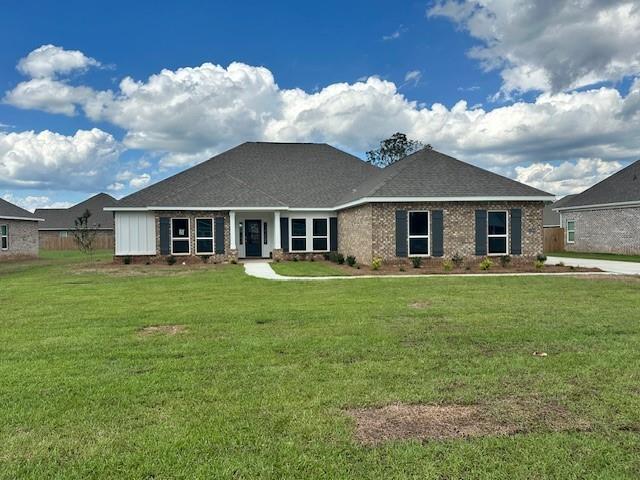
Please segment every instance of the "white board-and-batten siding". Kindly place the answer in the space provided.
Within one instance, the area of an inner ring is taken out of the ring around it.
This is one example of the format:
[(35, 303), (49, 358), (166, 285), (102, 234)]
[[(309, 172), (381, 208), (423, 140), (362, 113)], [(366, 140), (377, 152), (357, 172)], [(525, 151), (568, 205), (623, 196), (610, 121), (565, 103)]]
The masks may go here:
[(115, 212), (115, 255), (156, 255), (155, 215), (153, 213), (141, 212)]

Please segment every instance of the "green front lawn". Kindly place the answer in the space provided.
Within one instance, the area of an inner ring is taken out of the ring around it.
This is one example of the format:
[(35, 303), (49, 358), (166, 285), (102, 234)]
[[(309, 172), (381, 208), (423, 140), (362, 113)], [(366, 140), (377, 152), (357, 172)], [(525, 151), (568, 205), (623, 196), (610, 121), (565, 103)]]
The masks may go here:
[(281, 262), (272, 262), (271, 265), (272, 269), (281, 275), (288, 276), (308, 277), (319, 276), (343, 276), (349, 274), (336, 266), (327, 262), (313, 261), (283, 261)]
[(582, 258), (586, 259), (609, 260), (617, 261), (634, 262), (640, 262), (640, 255), (627, 255), (607, 253), (568, 252), (555, 252), (553, 253), (547, 253), (548, 256), (564, 257), (569, 258)]
[[(370, 279), (318, 282), (272, 282), (246, 276), (239, 264), (192, 269), (182, 266), (125, 266), (93, 269), (72, 258), (0, 273), (0, 478), (237, 478), (375, 478), (637, 478), (640, 467), (640, 311), (639, 281), (632, 279), (596, 279), (561, 277)], [(544, 427), (507, 436), (435, 441), (404, 440), (364, 447), (355, 441), (353, 420), (342, 413), (345, 408), (396, 404), (491, 404), (506, 400), (534, 401), (565, 408), (589, 427), (557, 431)], [(161, 331), (142, 334), (145, 326), (172, 325), (171, 336)], [(547, 351), (548, 357), (534, 357), (533, 351)]]

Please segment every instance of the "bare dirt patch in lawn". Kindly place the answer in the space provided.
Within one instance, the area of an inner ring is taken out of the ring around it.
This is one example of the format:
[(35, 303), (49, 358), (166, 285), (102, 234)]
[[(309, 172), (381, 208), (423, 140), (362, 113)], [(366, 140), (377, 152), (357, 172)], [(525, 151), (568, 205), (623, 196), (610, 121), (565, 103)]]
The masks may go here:
[(418, 309), (425, 309), (431, 306), (431, 302), (427, 301), (416, 301), (409, 304), (408, 303), (409, 308)]
[(165, 335), (172, 336), (186, 331), (186, 327), (183, 325), (158, 325), (154, 326), (150, 326), (144, 327), (138, 330), (138, 335), (143, 337), (155, 335)]
[(577, 418), (563, 406), (555, 403), (544, 403), (532, 401), (520, 401), (509, 400), (481, 405), (417, 405), (395, 404), (377, 408), (363, 408), (346, 410), (346, 414), (355, 420), (356, 426), (355, 436), (358, 442), (367, 445), (375, 445), (387, 441), (413, 439), (426, 441), (489, 436), (501, 436), (534, 431), (581, 431), (590, 429), (589, 423)]

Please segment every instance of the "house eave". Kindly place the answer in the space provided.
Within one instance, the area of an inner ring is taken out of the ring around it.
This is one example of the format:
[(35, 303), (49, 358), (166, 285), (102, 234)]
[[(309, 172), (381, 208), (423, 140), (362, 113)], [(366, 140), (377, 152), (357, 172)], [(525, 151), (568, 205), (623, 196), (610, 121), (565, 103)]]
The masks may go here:
[(34, 221), (38, 222), (41, 221), (45, 221), (44, 219), (38, 218), (21, 217), (15, 216), (0, 216), (0, 220), (9, 220), (30, 221)]
[(600, 204), (596, 204), (573, 206), (561, 207), (551, 209), (554, 211), (559, 212), (577, 210), (596, 209), (622, 208), (640, 206), (640, 200), (636, 200), (634, 201), (619, 202), (615, 202)]
[(537, 201), (546, 202), (555, 200), (555, 196), (491, 196), (479, 197), (475, 196), (465, 197), (440, 197), (364, 197), (338, 206), (333, 209), (339, 210), (356, 206), (367, 203), (396, 203), (419, 202), (485, 202), (508, 201)]

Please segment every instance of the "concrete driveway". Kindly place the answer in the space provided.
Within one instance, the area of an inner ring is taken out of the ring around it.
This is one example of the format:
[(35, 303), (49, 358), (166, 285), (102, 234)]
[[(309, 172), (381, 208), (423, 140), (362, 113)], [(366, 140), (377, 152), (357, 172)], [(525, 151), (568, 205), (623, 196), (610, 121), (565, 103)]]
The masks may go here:
[(548, 257), (546, 263), (549, 264), (557, 264), (561, 262), (568, 266), (584, 267), (589, 268), (598, 268), (606, 272), (630, 275), (640, 275), (640, 263), (604, 260), (558, 257)]

